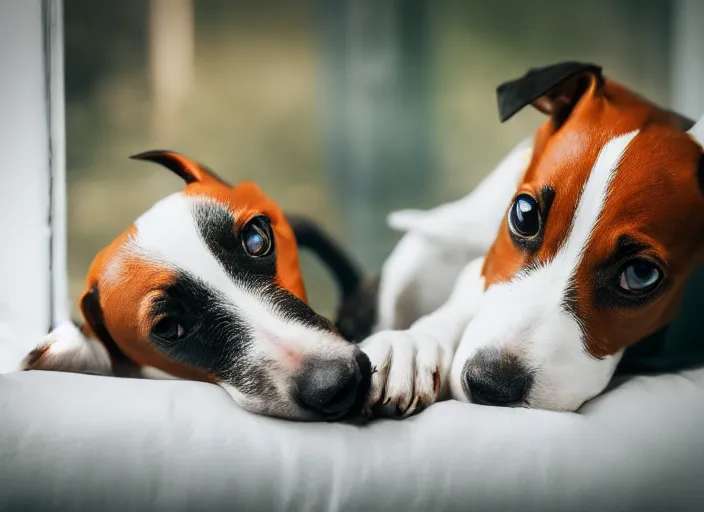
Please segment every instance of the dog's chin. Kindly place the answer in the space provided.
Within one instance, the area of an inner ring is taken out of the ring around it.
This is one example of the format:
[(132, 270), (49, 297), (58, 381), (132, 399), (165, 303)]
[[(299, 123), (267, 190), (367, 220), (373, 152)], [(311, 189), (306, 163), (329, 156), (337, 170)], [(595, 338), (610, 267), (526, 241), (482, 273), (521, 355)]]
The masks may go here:
[(354, 421), (362, 418), (362, 410), (371, 386), (372, 367), (369, 358), (363, 352), (359, 351), (355, 355), (355, 361), (357, 369), (354, 392), (347, 402), (342, 403), (340, 407), (332, 407), (329, 414), (306, 406), (304, 401), (297, 398), (296, 385), (295, 381), (273, 380), (265, 395), (256, 395), (244, 392), (231, 383), (219, 381), (218, 385), (227, 392), (237, 406), (249, 412), (256, 414), (290, 420), (326, 422), (341, 421)]
[(538, 386), (535, 392), (530, 394), (523, 407), (533, 409), (557, 412), (578, 412), (581, 407), (592, 399), (598, 397), (606, 387), (606, 383), (603, 387), (568, 395), (562, 395), (558, 393), (542, 392)]
[(292, 420), (312, 421), (313, 417), (291, 401), (281, 399), (257, 397), (246, 394), (242, 392), (230, 384), (220, 382), (219, 386), (225, 390), (235, 403), (240, 408), (254, 414)]
[[(587, 394), (583, 394), (570, 396), (563, 396), (538, 393), (529, 395), (524, 401), (506, 406), (506, 407), (531, 409), (558, 412), (577, 412), (581, 407), (592, 399), (598, 397), (605, 389), (599, 389)], [(466, 403), (473, 403), (479, 405), (485, 405), (479, 402), (474, 402), (465, 391), (459, 380), (456, 384), (451, 384), (451, 390), (452, 398), (458, 401)]]
[(309, 410), (296, 403), (293, 398), (284, 399), (258, 398), (246, 395), (233, 386), (225, 383), (219, 383), (219, 386), (225, 390), (239, 408), (254, 414), (287, 420), (307, 422), (331, 422), (352, 419), (361, 415), (361, 408), (362, 398), (357, 398), (355, 403), (349, 410), (330, 415), (324, 415), (318, 412)]

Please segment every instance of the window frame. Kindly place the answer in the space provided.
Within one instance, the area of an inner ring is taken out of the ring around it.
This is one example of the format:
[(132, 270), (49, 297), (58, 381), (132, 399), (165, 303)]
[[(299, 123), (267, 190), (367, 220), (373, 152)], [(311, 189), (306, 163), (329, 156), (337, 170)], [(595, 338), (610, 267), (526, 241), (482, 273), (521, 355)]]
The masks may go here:
[(4, 121), (0, 131), (0, 158), (4, 165), (0, 205), (3, 220), (0, 224), (0, 239), (4, 248), (0, 253), (0, 332), (9, 333), (18, 346), (29, 348), (55, 324), (67, 319), (69, 314), (67, 286), (66, 247), (66, 215), (63, 38), (63, 0), (4, 0), (0, 5), (0, 69), (8, 70), (0, 84), (0, 115)]

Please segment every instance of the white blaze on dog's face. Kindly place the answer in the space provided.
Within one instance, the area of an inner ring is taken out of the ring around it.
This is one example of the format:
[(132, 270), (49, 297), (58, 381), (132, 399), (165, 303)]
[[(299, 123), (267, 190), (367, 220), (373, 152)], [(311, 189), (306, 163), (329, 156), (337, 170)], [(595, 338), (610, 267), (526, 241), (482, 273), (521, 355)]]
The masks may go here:
[(153, 367), (177, 377), (218, 383), (243, 407), (253, 412), (297, 419), (334, 419), (349, 411), (368, 387), (371, 366), (366, 356), (336, 333), (329, 322), (309, 308), (299, 266), (295, 237), (281, 210), (255, 184), (243, 182), (232, 188), (203, 167), (173, 152), (149, 152), (136, 157), (164, 164), (186, 180), (186, 189), (157, 203), (96, 257), (89, 273), (86, 291), (80, 302), (89, 332), (104, 342), (116, 365), (123, 361), (141, 367)]
[[(704, 167), (701, 147), (686, 131), (681, 118), (660, 109), (617, 84), (603, 79), (598, 69), (579, 70), (543, 88), (539, 96), (525, 99), (552, 117), (536, 133), (534, 154), (484, 262), (483, 274), (486, 290), (479, 312), (465, 332), (453, 362), (451, 385), (453, 396), (462, 400), (495, 405), (514, 405), (557, 410), (575, 410), (606, 387), (625, 349), (671, 323), (679, 305), (685, 282), (701, 260), (704, 229), (702, 181)], [(508, 86), (514, 96), (520, 96), (521, 80)], [(540, 82), (540, 72), (527, 81)]]

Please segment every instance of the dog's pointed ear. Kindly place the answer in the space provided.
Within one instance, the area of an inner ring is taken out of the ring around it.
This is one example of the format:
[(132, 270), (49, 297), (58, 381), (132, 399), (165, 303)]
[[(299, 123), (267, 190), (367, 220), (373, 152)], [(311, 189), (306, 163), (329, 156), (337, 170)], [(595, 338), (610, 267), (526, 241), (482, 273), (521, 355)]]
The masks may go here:
[(564, 62), (550, 66), (530, 69), (524, 76), (501, 84), (497, 88), (497, 97), (500, 120), (503, 122), (509, 119), (523, 108), (529, 104), (543, 113), (551, 117), (556, 128), (562, 125), (586, 90), (594, 83), (600, 89), (604, 84), (601, 67), (590, 63), (570, 62)]
[(220, 183), (229, 187), (230, 185), (205, 166), (173, 151), (161, 150), (152, 150), (129, 156), (131, 159), (155, 162), (164, 166), (173, 172), (184, 180), (186, 184), (216, 182)]

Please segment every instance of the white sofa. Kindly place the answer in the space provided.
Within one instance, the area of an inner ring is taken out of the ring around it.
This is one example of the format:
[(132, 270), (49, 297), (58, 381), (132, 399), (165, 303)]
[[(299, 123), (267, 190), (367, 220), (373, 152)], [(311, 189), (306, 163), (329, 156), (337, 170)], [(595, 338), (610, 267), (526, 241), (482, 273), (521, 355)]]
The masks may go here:
[(366, 425), (297, 423), (252, 415), (238, 408), (218, 386), (193, 382), (132, 380), (46, 372), (0, 374), (0, 510), (286, 510), (389, 510), (538, 511), (605, 510), (609, 511), (704, 510), (704, 369), (665, 375), (616, 379), (607, 393), (585, 405), (577, 414), (466, 405), (453, 401), (436, 404), (417, 416), (403, 421), (375, 421)]

